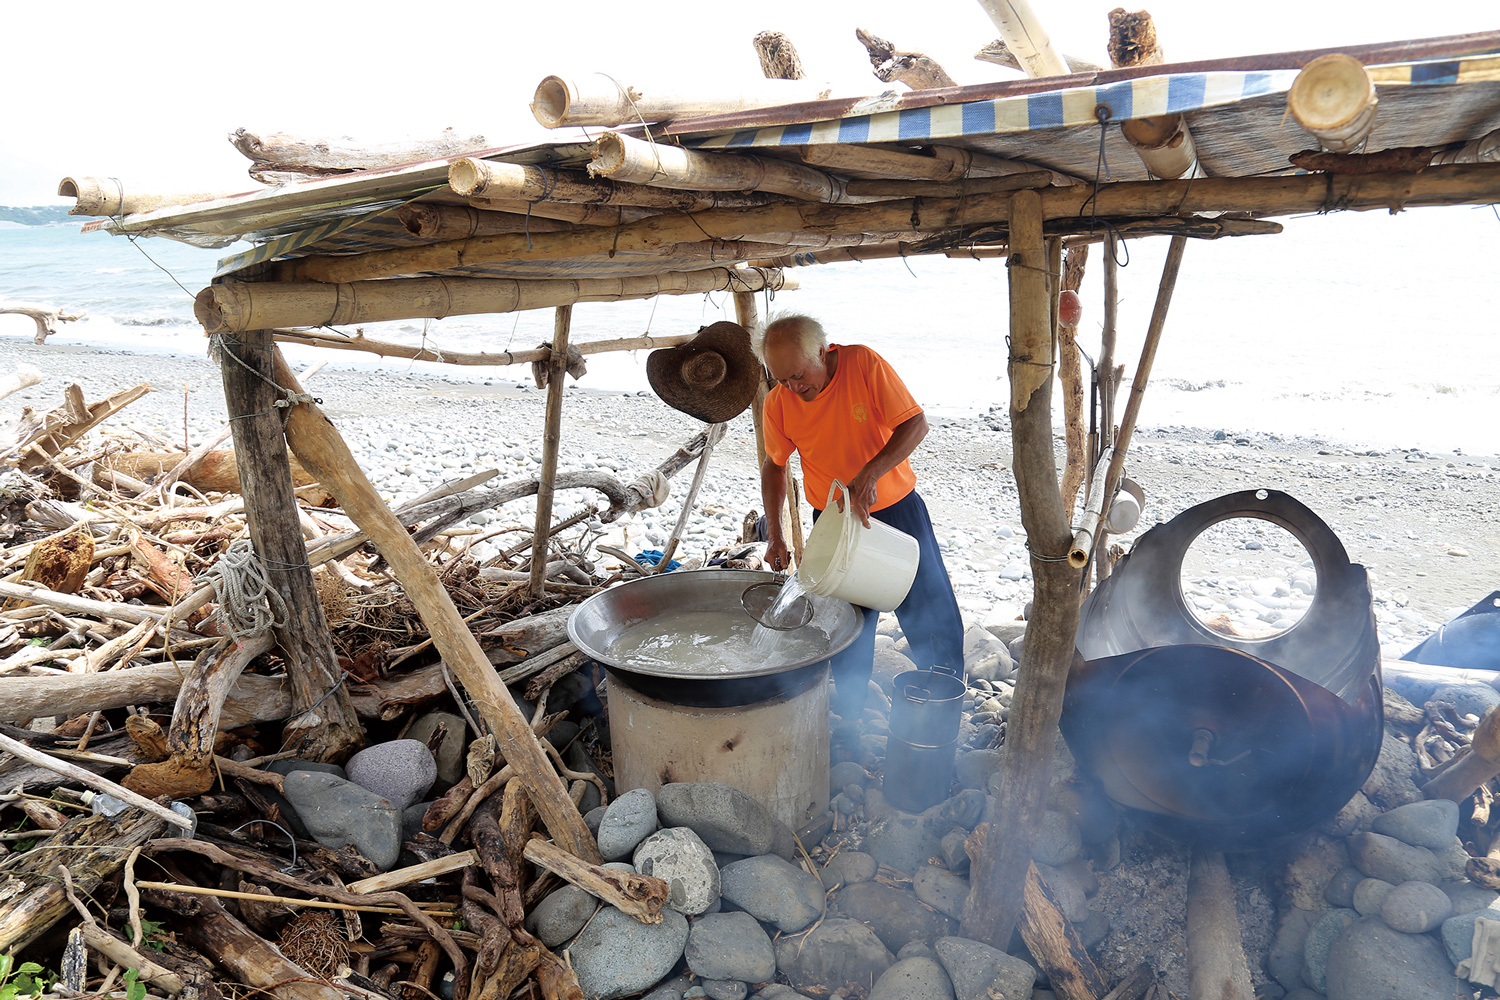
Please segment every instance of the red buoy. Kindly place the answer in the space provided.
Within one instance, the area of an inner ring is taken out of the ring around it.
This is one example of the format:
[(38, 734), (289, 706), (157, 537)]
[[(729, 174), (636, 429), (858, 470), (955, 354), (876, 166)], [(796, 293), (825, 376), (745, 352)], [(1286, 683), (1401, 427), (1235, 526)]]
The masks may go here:
[(1065, 290), (1060, 293), (1059, 300), (1059, 318), (1062, 323), (1071, 326), (1076, 326), (1082, 318), (1082, 305), (1080, 297), (1076, 291), (1070, 290)]

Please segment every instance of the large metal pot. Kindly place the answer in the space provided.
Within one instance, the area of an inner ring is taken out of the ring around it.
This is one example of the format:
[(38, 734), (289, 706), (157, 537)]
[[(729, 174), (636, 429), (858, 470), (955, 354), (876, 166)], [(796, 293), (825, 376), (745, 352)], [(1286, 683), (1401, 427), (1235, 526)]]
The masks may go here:
[(814, 617), (808, 628), (827, 637), (817, 654), (788, 662), (746, 664), (745, 670), (726, 675), (675, 671), (669, 666), (623, 664), (611, 652), (616, 640), (629, 629), (667, 613), (709, 611), (746, 617), (739, 598), (748, 585), (774, 580), (772, 573), (713, 569), (655, 575), (614, 587), (584, 601), (569, 620), (568, 633), (579, 649), (604, 666), (608, 676), (607, 697), (616, 787), (619, 792), (642, 787), (655, 791), (665, 783), (715, 781), (735, 787), (763, 803), (793, 830), (826, 811), (829, 797), (828, 658), (847, 647), (859, 633), (863, 618), (846, 602), (813, 595)]

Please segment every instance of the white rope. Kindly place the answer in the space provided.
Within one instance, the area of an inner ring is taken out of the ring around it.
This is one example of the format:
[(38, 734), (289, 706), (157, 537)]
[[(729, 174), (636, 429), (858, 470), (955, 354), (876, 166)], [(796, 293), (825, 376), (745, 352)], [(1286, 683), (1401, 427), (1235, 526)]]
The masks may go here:
[(248, 538), (242, 538), (235, 541), (206, 574), (214, 585), (219, 604), (216, 617), (223, 630), (238, 643), (284, 625), (287, 617), (285, 604), (279, 593), (271, 586)]

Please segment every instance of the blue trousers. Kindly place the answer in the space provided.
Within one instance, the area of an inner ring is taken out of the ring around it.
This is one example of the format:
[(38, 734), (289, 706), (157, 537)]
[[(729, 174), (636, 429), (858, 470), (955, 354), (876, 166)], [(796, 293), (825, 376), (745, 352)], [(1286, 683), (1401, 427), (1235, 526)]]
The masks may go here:
[[(961, 677), (963, 670), (963, 626), (961, 616), (924, 501), (915, 490), (896, 503), (875, 512), (871, 516), (916, 538), (919, 546), (919, 564), (909, 594), (894, 612), (910, 647), (910, 657), (918, 669), (945, 668)], [(831, 669), (835, 685), (834, 712), (846, 722), (853, 722), (862, 711), (873, 669), (874, 645), (879, 614), (875, 609), (859, 608), (865, 616), (862, 631), (851, 645), (831, 659)], [(813, 510), (814, 523), (822, 512)]]

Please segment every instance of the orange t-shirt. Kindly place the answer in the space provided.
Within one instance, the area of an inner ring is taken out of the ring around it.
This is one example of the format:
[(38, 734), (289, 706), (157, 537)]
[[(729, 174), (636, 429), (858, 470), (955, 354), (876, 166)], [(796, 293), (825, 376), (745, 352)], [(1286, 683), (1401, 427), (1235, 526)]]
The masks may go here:
[[(794, 450), (800, 453), (807, 500), (815, 509), (824, 509), (833, 479), (848, 483), (890, 439), (896, 426), (923, 412), (892, 367), (874, 351), (861, 345), (828, 345), (828, 353), (837, 353), (837, 368), (827, 387), (810, 403), (777, 384), (765, 399), (763, 429), (767, 453), (776, 463), (785, 465)], [(915, 488), (915, 477), (909, 462), (905, 460), (877, 481), (874, 510), (884, 509), (907, 496)]]

